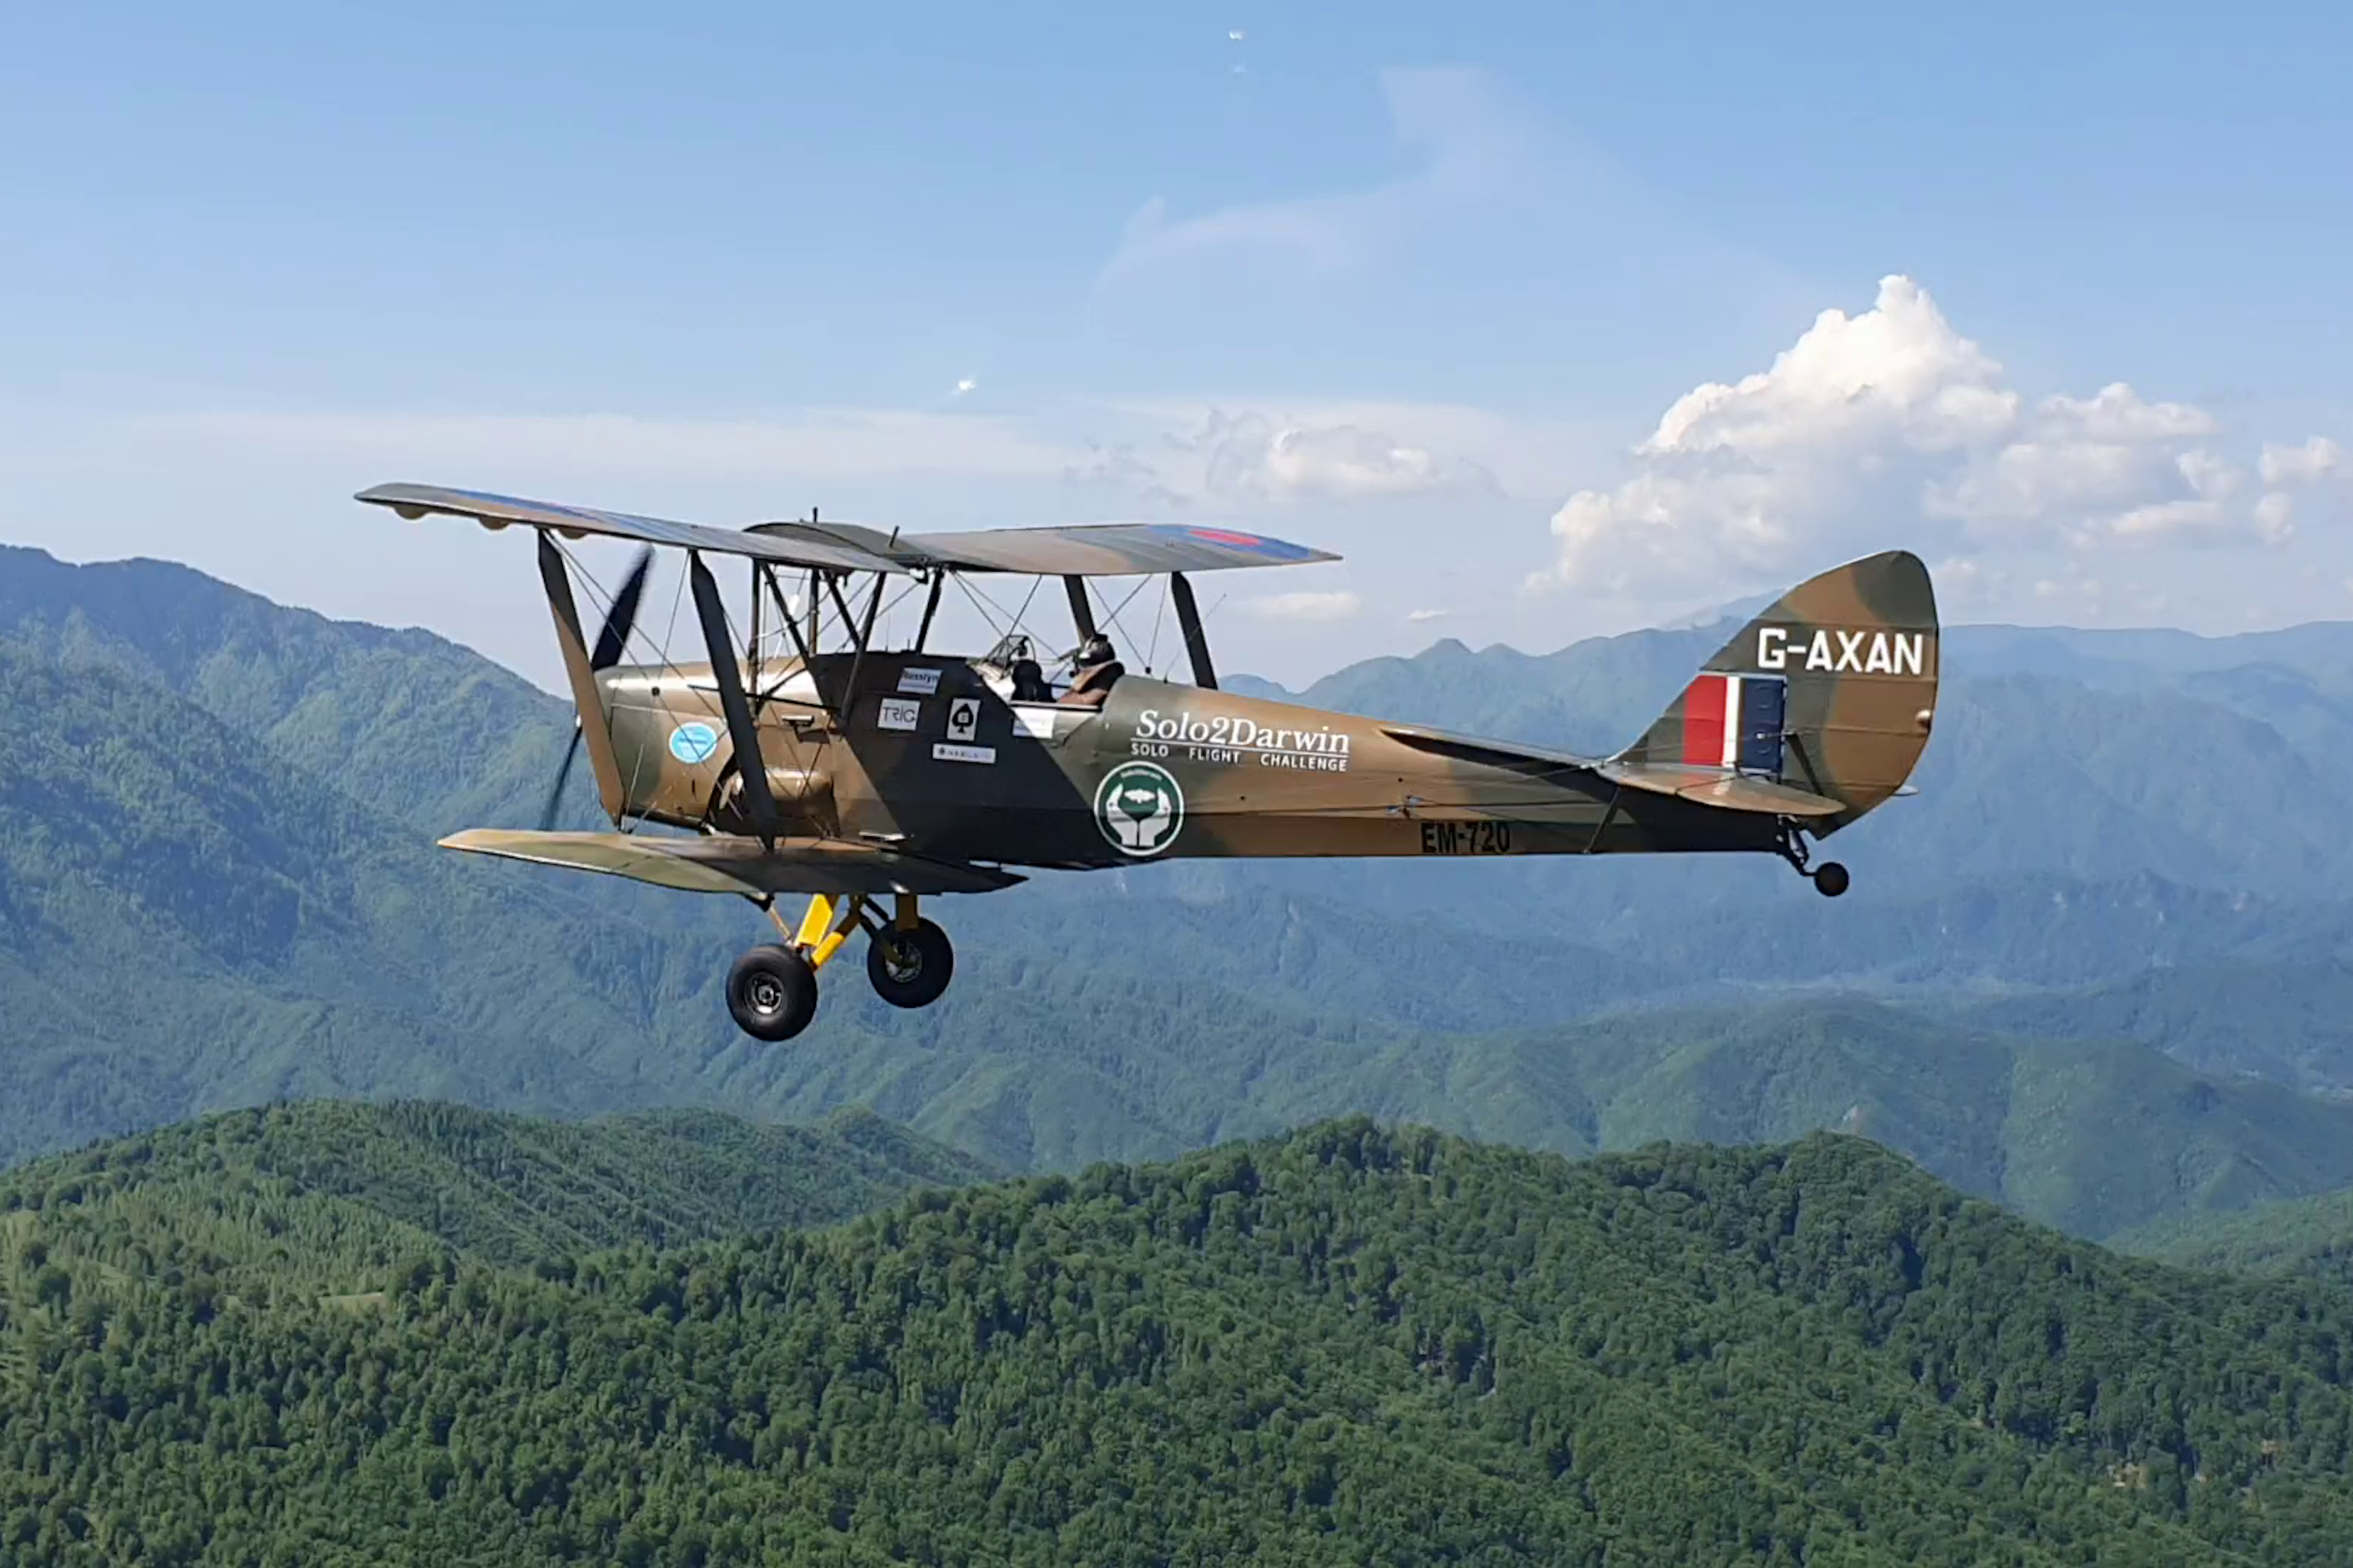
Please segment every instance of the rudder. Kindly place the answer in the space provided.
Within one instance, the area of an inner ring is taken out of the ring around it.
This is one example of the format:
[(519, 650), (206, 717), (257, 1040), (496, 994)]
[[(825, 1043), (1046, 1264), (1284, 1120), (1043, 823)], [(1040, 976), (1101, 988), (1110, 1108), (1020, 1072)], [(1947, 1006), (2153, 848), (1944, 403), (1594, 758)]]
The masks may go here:
[(1790, 589), (1726, 643), (1637, 742), (1613, 761), (1642, 766), (1708, 768), (1773, 780), (1840, 802), (1844, 810), (1809, 827), (1823, 835), (1861, 817), (1904, 786), (1925, 747), (1933, 723), (1938, 670), (1938, 626), (1930, 574), (1917, 555), (1895, 550), (1849, 563)]

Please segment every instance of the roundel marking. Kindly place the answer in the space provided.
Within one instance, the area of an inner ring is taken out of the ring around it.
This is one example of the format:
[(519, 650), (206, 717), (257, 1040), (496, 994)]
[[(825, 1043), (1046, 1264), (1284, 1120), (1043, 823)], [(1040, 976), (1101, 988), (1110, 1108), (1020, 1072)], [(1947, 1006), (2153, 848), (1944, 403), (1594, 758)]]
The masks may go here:
[(691, 721), (676, 726), (670, 738), (669, 750), (677, 760), (689, 765), (698, 765), (708, 762), (718, 749), (719, 732), (712, 725), (700, 721)]
[(1094, 795), (1094, 817), (1107, 842), (1124, 855), (1143, 859), (1161, 853), (1175, 844), (1185, 816), (1183, 789), (1167, 770), (1149, 762), (1129, 761), (1113, 768), (1100, 783)]

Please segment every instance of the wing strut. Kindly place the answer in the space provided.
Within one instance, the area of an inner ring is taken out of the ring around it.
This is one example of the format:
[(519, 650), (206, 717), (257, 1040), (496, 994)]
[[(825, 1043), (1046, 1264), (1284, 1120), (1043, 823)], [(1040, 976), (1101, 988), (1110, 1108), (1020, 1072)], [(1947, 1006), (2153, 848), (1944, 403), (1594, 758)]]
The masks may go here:
[[(815, 626), (805, 632), (797, 618), (793, 615), (776, 576), (771, 573), (765, 581), (777, 610), (779, 618), (788, 633), (800, 659), (800, 668), (807, 673), (820, 705), (839, 727), (846, 727), (846, 716), (838, 711), (821, 687), (817, 685), (814, 642)], [(812, 605), (816, 597), (814, 581), (811, 589)]]
[(924, 609), (913, 650), (918, 653), (923, 651), (941, 600), (946, 576), (944, 572), (935, 571), (931, 581)]
[(1063, 580), (1079, 641), (1082, 643), (1096, 634), (1097, 628), (1087, 590), (1085, 577), (1078, 575), (1064, 575)]
[(757, 731), (742, 682), (719, 590), (698, 551), (689, 551), (691, 584), (734, 752), (744, 798), (762, 842), (772, 848), (779, 833), (777, 812), (769, 785)]
[(545, 528), (536, 530), (539, 569), (554, 623), (558, 639), (601, 803), (609, 819), (618, 825), (626, 804), (626, 795), (592, 662), (582, 632), (567, 572), (561, 553)]
[(1216, 690), (1218, 683), (1194, 592), (1182, 573), (1171, 573), (1170, 582), (1178, 620), (1193, 669), (1195, 684), (1201, 689)]
[(849, 715), (855, 703), (859, 679), (885, 586), (884, 579), (879, 573), (875, 577), (874, 588), (866, 608), (864, 618), (856, 630), (856, 645), (842, 696), (840, 721), (846, 729)]

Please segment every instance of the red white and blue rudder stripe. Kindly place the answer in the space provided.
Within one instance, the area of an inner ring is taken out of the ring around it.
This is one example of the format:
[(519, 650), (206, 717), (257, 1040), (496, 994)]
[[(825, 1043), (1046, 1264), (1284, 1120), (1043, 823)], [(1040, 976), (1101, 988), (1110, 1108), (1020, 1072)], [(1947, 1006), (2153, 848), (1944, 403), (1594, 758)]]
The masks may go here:
[(1704, 672), (1694, 679), (1683, 695), (1681, 762), (1688, 765), (1714, 766), (1778, 776), (1781, 768), (1786, 684), (1780, 678)]

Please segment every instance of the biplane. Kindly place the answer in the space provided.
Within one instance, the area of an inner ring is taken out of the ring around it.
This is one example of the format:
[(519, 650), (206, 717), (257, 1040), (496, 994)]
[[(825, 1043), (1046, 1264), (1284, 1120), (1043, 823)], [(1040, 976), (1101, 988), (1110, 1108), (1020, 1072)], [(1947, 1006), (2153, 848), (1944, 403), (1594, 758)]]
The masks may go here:
[[(1333, 562), (1336, 555), (1237, 529), (1151, 521), (910, 534), (817, 518), (724, 529), (459, 489), (392, 483), (356, 497), (412, 520), (438, 514), (530, 531), (579, 722), (537, 830), (469, 829), (440, 841), (456, 849), (746, 899), (774, 921), (783, 940), (752, 947), (732, 967), (724, 994), (737, 1026), (763, 1042), (793, 1038), (816, 1016), (819, 972), (859, 933), (873, 990), (901, 1008), (931, 1005), (950, 984), (954, 949), (921, 900), (1008, 889), (1037, 868), (1103, 869), (1189, 858), (1528, 856), (1717, 852), (1776, 854), (1831, 898), (1849, 888), (1845, 867), (1813, 860), (1810, 847), (1903, 792), (1933, 726), (1938, 627), (1929, 574), (1915, 555), (1894, 551), (1849, 563), (1788, 591), (1732, 637), (1639, 739), (1602, 759), (1248, 697), (1220, 689), (1191, 577), (1207, 572)], [(978, 656), (927, 647), (948, 584), (1005, 574), (1060, 583), (1071, 623), (1071, 651), (1049, 655), (1018, 625)], [(1096, 608), (1098, 579), (1163, 577), (1190, 682), (1126, 669)], [(691, 662), (625, 663), (654, 548), (681, 549), (702, 657)], [(596, 535), (641, 544), (592, 640), (576, 611), (573, 542)], [(555, 831), (555, 805), (583, 750), (613, 832)], [(923, 604), (913, 638), (883, 647), (877, 615), (890, 592)], [(711, 566), (718, 559), (749, 563), (749, 626), (738, 626)], [(777, 900), (807, 898), (797, 920)]]

